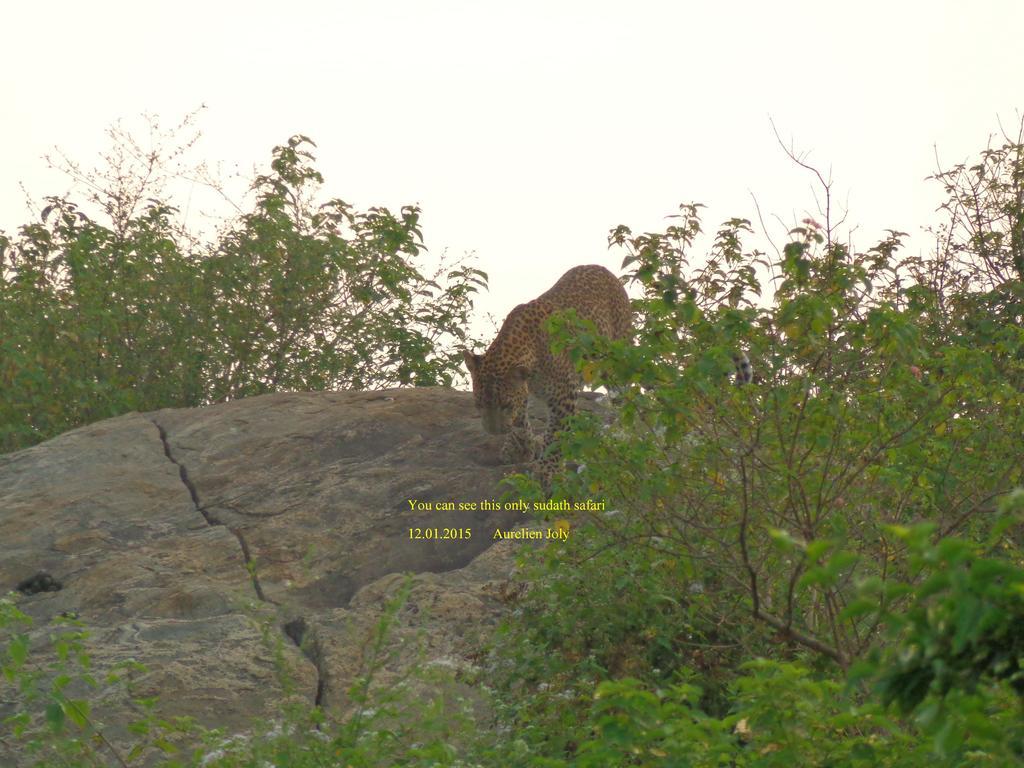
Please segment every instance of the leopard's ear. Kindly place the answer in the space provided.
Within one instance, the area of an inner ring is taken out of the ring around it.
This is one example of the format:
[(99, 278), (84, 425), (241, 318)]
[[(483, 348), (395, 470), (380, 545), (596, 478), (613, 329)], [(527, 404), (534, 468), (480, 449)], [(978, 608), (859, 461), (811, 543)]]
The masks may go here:
[(475, 377), (478, 373), (483, 357), (482, 355), (474, 353), (468, 350), (463, 350), (463, 356), (465, 364), (470, 374)]

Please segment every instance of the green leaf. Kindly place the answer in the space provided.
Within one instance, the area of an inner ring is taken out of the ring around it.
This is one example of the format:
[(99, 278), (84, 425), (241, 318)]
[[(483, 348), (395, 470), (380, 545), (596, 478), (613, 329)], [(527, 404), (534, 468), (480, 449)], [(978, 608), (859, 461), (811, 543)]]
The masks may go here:
[(16, 635), (8, 642), (7, 652), (15, 669), (20, 668), (27, 660), (29, 643), (27, 635)]
[(163, 752), (167, 754), (175, 753), (179, 751), (177, 746), (163, 738), (158, 738), (153, 741), (153, 745)]
[(84, 729), (88, 726), (91, 709), (90, 703), (85, 700), (69, 700), (62, 703), (62, 707), (67, 717), (80, 727)]
[(61, 732), (65, 721), (65, 712), (60, 702), (52, 702), (46, 707), (45, 716), (47, 722), (55, 733)]
[(852, 601), (840, 612), (839, 617), (842, 620), (851, 620), (877, 611), (879, 608), (877, 601), (866, 598), (860, 598)]
[(815, 562), (835, 544), (829, 539), (820, 539), (809, 542), (806, 548), (806, 556), (809, 561)]
[(785, 551), (804, 549), (804, 544), (800, 541), (792, 536), (789, 532), (783, 529), (773, 528), (768, 528), (767, 532), (771, 540), (781, 549)]

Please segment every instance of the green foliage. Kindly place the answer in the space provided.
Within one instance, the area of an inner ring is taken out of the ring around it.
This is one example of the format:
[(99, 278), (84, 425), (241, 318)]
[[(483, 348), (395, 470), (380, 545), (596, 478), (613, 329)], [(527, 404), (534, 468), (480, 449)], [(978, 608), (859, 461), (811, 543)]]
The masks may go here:
[[(1024, 456), (1024, 273), (1020, 267), (1022, 147), (1019, 141), (985, 153), (979, 164), (942, 173), (950, 218), (940, 250), (928, 258), (901, 256), (899, 231), (862, 253), (841, 243), (829, 223), (803, 222), (774, 260), (743, 246), (751, 225), (740, 218), (724, 222), (698, 267), (690, 263), (702, 229), (698, 205), (685, 205), (664, 232), (635, 235), (625, 226), (610, 233), (638, 294), (635, 339), (612, 343), (571, 313), (552, 320), (557, 346), (573, 355), (586, 381), (616, 390), (619, 405), (611, 425), (581, 414), (559, 441), (574, 471), (555, 484), (556, 498), (606, 500), (606, 512), (571, 518), (573, 537), (533, 566), (478, 680), (493, 697), (494, 722), (465, 719), (463, 709), (409, 702), (403, 686), (377, 686), (402, 596), (387, 608), (371, 644), (367, 673), (349, 692), (354, 714), (331, 728), (322, 712), (301, 712), (245, 742), (209, 741), (214, 765), (793, 766), (1024, 765), (1024, 558), (1020, 534)], [(18, 332), (1, 340), (0, 374), (21, 398), (3, 414), (7, 444), (84, 417), (65, 404), (46, 412), (47, 376), (63, 393), (90, 392), (88, 407), (115, 412), (184, 393), (200, 402), (284, 388), (444, 381), (458, 363), (444, 345), (445, 333), (455, 337), (482, 273), (464, 267), (446, 287), (424, 280), (411, 265), (421, 248), (416, 210), (354, 212), (340, 200), (312, 207), (308, 195), (319, 180), (302, 136), (276, 150), (271, 173), (257, 180), (257, 205), (204, 254), (178, 252), (169, 209), (152, 208), (106, 231), (60, 200), (17, 244), (7, 239), (1, 312)], [(67, 765), (89, 753), (65, 734), (93, 731), (95, 701), (71, 689), (78, 683), (60, 664), (89, 664), (74, 634), (57, 644), (55, 675), (36, 675), (27, 636), (13, 633), (5, 648), (4, 675), (38, 696), (7, 722), (38, 746), (57, 742)], [(182, 341), (164, 377), (145, 378), (131, 363)], [(736, 353), (754, 361), (755, 384), (732, 386)], [(537, 485), (519, 477), (517, 494), (537, 493)], [(174, 742), (151, 734), (146, 743), (158, 749)]]
[(932, 263), (934, 276), (940, 275), (962, 293), (972, 289), (988, 292), (1002, 288), (1020, 298), (1020, 291), (1012, 291), (1012, 286), (1024, 280), (1024, 134), (1024, 121), (1016, 138), (1006, 137), (1005, 143), (997, 148), (987, 148), (973, 164), (960, 163), (933, 176), (944, 188), (948, 198), (941, 208), (950, 216), (938, 232), (945, 247), (940, 259)]
[[(1, 721), (0, 757), (20, 755), (18, 764), (40, 768), (51, 766), (126, 766), (155, 751), (165, 754), (178, 753), (181, 740), (191, 738), (196, 731), (188, 718), (165, 720), (156, 715), (153, 700), (133, 698), (133, 680), (146, 669), (132, 660), (117, 664), (100, 677), (94, 674), (87, 646), (89, 635), (75, 619), (59, 618), (54, 622), (47, 649), (30, 648), (31, 619), (18, 609), (11, 597), (0, 598), (0, 666), (4, 680), (9, 686), (5, 703), (14, 710)], [(108, 739), (100, 719), (113, 702), (129, 700), (136, 716), (128, 725), (129, 743), (117, 746)]]
[[(830, 227), (806, 220), (774, 260), (742, 246), (748, 222), (731, 219), (719, 229), (703, 267), (689, 267), (700, 231), (699, 206), (686, 204), (665, 232), (634, 235), (626, 226), (613, 230), (609, 242), (625, 250), (624, 267), (643, 295), (633, 303), (639, 319), (634, 343), (609, 342), (575, 316), (553, 321), (556, 346), (572, 354), (585, 380), (615, 390), (620, 404), (613, 424), (580, 415), (558, 447), (579, 470), (562, 477), (555, 494), (569, 499), (602, 498), (624, 514), (593, 514), (559, 553), (560, 568), (531, 590), (505, 643), (503, 695), (529, 759), (561, 764), (712, 765), (822, 765), (1019, 764), (1024, 758), (1019, 730), (1022, 653), (1019, 517), (1009, 517), (1024, 472), (1024, 341), (1021, 276), (1013, 268), (1020, 208), (1020, 145), (988, 153), (980, 167), (949, 176), (951, 227), (976, 228), (930, 259), (900, 258), (898, 231), (863, 253), (839, 243)], [(743, 350), (754, 363), (755, 384), (733, 387), (734, 356)], [(967, 199), (990, 207), (979, 217), (964, 213)], [(630, 648), (622, 664), (607, 663), (615, 647)], [(664, 629), (688, 631), (689, 648)], [(651, 651), (664, 647), (667, 663)]]
[[(701, 579), (725, 605), (745, 604), (750, 616), (779, 632), (787, 642), (823, 654), (843, 667), (866, 650), (877, 634), (878, 617), (847, 611), (859, 580), (898, 578), (909, 566), (906, 549), (893, 540), (892, 526), (931, 519), (941, 534), (984, 530), (991, 502), (1020, 482), (1023, 461), (1017, 437), (1024, 429), (1024, 396), (1011, 375), (1024, 372), (1024, 335), (1018, 327), (999, 334), (997, 351), (921, 326), (922, 301), (896, 278), (895, 237), (864, 254), (852, 254), (813, 225), (802, 228), (775, 266), (779, 280), (773, 307), (755, 305), (758, 285), (749, 281), (763, 261), (759, 253), (737, 254), (743, 223), (729, 222), (715, 240), (732, 244), (728, 250), (713, 251), (707, 265), (690, 281), (678, 276), (686, 260), (686, 241), (669, 233), (700, 231), (692, 208), (684, 207), (684, 223), (661, 235), (630, 236), (624, 227), (615, 231), (612, 241), (624, 244), (646, 297), (637, 303), (641, 323), (634, 346), (610, 343), (586, 332), (576, 334), (575, 352), (594, 381), (625, 387), (620, 423), (607, 432), (594, 420), (581, 419), (561, 447), (586, 470), (565, 480), (562, 491), (569, 497), (602, 496), (630, 512), (628, 519), (608, 522), (624, 543), (654, 549), (650, 541), (638, 545), (637, 526), (697, 571), (699, 561), (711, 561), (723, 575)], [(728, 386), (734, 350), (748, 348), (762, 383), (744, 387)]]
[(322, 178), (314, 168), (309, 139), (299, 136), (274, 149), (270, 172), (254, 181), (255, 208), (224, 229), (215, 243), (203, 246), (181, 229), (176, 208), (152, 198), (142, 206), (143, 182), (109, 192), (102, 202), (113, 218), (109, 227), (92, 220), (72, 201), (49, 197), (40, 223), (23, 226), (15, 239), (0, 235), (0, 384), (0, 452), (31, 444), (68, 428), (129, 411), (192, 406), (281, 390), (357, 389), (407, 385), (450, 384), (460, 369), (459, 351), (475, 291), (487, 285), (485, 273), (460, 263), (426, 277), (417, 265), (423, 252), (418, 209), (407, 205), (396, 215), (382, 207), (360, 212), (337, 198), (319, 205), (314, 198)]
[[(133, 661), (118, 665), (101, 677), (93, 675), (87, 632), (72, 628), (80, 623), (61, 619), (47, 647), (29, 648), (31, 620), (17, 608), (12, 598), (0, 599), (0, 670), (13, 691), (5, 691), (5, 705), (13, 706), (14, 712), (0, 721), (0, 764), (7, 765), (8, 757), (27, 768), (159, 765), (169, 768), (196, 766), (223, 768), (268, 765), (305, 766), (342, 765), (363, 768), (467, 766), (466, 755), (477, 748), (478, 738), (463, 701), (440, 693), (432, 698), (421, 691), (451, 691), (456, 689), (450, 670), (413, 664), (403, 677), (380, 682), (381, 673), (410, 652), (405, 643), (396, 640), (396, 622), (410, 595), (412, 580), (408, 579), (386, 605), (367, 642), (363, 670), (346, 693), (352, 709), (344, 719), (332, 722), (320, 708), (294, 703), (282, 704), (273, 723), (254, 723), (248, 733), (228, 736), (221, 730), (206, 730), (187, 718), (165, 719), (160, 716), (158, 698), (134, 698), (132, 679), (146, 669)], [(100, 719), (114, 702), (123, 707), (127, 700), (139, 715), (113, 737)]]
[(824, 766), (915, 765), (907, 740), (889, 732), (885, 718), (850, 705), (837, 684), (816, 680), (800, 665), (762, 661), (749, 664), (734, 685), (735, 711), (726, 718), (710, 718), (695, 706), (700, 690), (690, 684), (679, 684), (666, 690), (646, 691), (634, 679), (604, 683), (598, 688), (594, 708), (595, 736), (582, 745), (576, 765), (707, 766), (730, 765), (757, 766)]
[(624, 558), (622, 550), (597, 530), (573, 530), (568, 544), (548, 551), (546, 561), (530, 563), (528, 556), (522, 557), (523, 578), (530, 588), (496, 638), (488, 677), (497, 690), (515, 700), (505, 714), (521, 743), (532, 748), (543, 746), (546, 755), (569, 751), (588, 737), (593, 724), (587, 720), (595, 689), (604, 680), (635, 676), (659, 685), (673, 683), (692, 668), (702, 673), (705, 688), (698, 700), (703, 709), (720, 714), (727, 712), (726, 688), (750, 633), (734, 622), (735, 614), (721, 616), (709, 602), (703, 588), (671, 553), (633, 550), (637, 557)]
[[(933, 526), (926, 524), (893, 532), (906, 544), (911, 554), (912, 582), (904, 587), (913, 599), (904, 611), (886, 610), (884, 618), (893, 642), (883, 654), (876, 653), (869, 668), (875, 667), (879, 691), (886, 702), (896, 702), (904, 712), (914, 711), (930, 696), (937, 707), (952, 690), (971, 692), (994, 682), (1003, 682), (1024, 702), (1024, 567), (1004, 555), (1011, 545), (1003, 537), (1006, 531), (1021, 522), (1020, 510), (1024, 508), (1024, 492), (1018, 489), (1005, 503), (1016, 507), (1016, 513), (1005, 516), (992, 541), (1002, 553), (987, 555), (978, 544), (951, 536), (932, 543)], [(874, 593), (883, 586), (876, 581), (864, 585), (865, 593)], [(888, 585), (890, 593), (900, 585)]]

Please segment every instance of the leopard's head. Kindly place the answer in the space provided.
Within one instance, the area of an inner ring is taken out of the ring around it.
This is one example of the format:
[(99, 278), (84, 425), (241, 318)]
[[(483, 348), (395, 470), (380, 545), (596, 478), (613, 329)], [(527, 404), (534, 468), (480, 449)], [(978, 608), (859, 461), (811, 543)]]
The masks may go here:
[(485, 430), (492, 434), (504, 434), (510, 431), (518, 417), (523, 413), (527, 405), (528, 393), (528, 382), (532, 372), (524, 365), (502, 365), (497, 361), (486, 356), (465, 351), (464, 359), (472, 381), (475, 404), (481, 416)]

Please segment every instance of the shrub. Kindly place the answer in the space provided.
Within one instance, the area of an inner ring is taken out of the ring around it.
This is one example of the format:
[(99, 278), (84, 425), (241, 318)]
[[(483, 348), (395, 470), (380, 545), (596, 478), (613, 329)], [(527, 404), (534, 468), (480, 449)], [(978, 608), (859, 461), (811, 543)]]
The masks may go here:
[(323, 177), (313, 168), (310, 139), (295, 137), (274, 149), (270, 172), (256, 178), (254, 209), (226, 227), (214, 244), (204, 245), (183, 230), (173, 206), (155, 199), (144, 200), (145, 179), (107, 192), (104, 207), (112, 217), (107, 225), (92, 220), (70, 199), (49, 198), (40, 223), (25, 225), (14, 239), (0, 234), (0, 342), (0, 452), (28, 445), (75, 426), (129, 411), (193, 406), (282, 390), (355, 389), (452, 383), (461, 363), (457, 346), (466, 340), (465, 328), (474, 293), (486, 284), (486, 274), (466, 264), (455, 264), (428, 278), (418, 264), (423, 251), (418, 208), (406, 205), (397, 215), (382, 207), (360, 212), (337, 198), (318, 205), (314, 197)]

